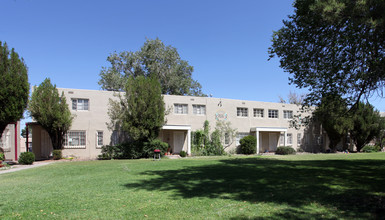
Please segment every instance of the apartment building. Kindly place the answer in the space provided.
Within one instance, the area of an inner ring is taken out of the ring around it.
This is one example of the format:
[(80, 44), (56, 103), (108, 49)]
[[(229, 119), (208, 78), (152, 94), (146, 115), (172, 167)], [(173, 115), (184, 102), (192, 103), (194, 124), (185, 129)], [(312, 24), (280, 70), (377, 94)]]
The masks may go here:
[[(250, 101), (205, 97), (164, 95), (164, 101), (168, 112), (165, 125), (162, 127), (159, 138), (170, 145), (172, 152), (177, 154), (183, 150), (191, 155), (191, 132), (203, 128), (204, 121), (208, 120), (213, 131), (217, 121), (228, 121), (238, 132), (236, 139), (226, 150), (230, 151), (236, 149), (241, 138), (248, 135), (253, 135), (257, 137), (257, 152), (275, 151), (278, 146), (291, 146), (296, 149), (301, 148), (307, 151), (318, 152), (324, 149), (327, 140), (320, 127), (312, 125), (298, 129), (291, 128), (289, 123), (292, 118), (299, 114), (300, 106), (290, 104)], [(89, 90), (58, 88), (60, 94), (64, 92), (71, 111), (75, 118), (70, 130), (66, 133), (63, 155), (87, 159), (96, 158), (100, 153), (103, 145), (120, 143), (119, 132), (109, 130), (107, 124), (110, 120), (108, 115), (109, 99), (118, 100), (112, 91)], [(33, 141), (32, 146), (33, 151), (38, 159), (48, 158), (52, 153), (52, 146), (47, 132), (35, 123), (30, 123), (33, 127), (32, 132)]]

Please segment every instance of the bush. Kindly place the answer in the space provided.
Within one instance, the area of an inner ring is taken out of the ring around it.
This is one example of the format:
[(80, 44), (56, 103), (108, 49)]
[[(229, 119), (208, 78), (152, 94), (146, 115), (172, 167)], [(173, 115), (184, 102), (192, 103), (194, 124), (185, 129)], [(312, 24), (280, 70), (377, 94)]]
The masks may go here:
[(241, 153), (244, 154), (255, 154), (256, 152), (256, 137), (251, 135), (245, 137), (240, 140), (240, 145)]
[(53, 158), (54, 160), (58, 160), (62, 159), (62, 151), (60, 150), (53, 150)]
[(283, 155), (296, 154), (296, 152), (294, 148), (286, 146), (280, 146), (282, 147), (278, 147), (275, 153), (276, 154)]
[(142, 157), (149, 158), (153, 157), (155, 148), (156, 149), (158, 149), (161, 151), (160, 154), (161, 156), (165, 155), (166, 152), (169, 147), (168, 143), (162, 141), (158, 139), (155, 139), (149, 142), (144, 143), (143, 152), (143, 153)]
[(180, 154), (181, 157), (186, 157), (187, 155), (188, 154), (184, 151), (181, 151)]
[(361, 151), (367, 153), (377, 152), (381, 151), (381, 147), (379, 146), (373, 145), (375, 146), (367, 145), (363, 147)]
[(0, 153), (0, 161), (4, 161), (5, 160), (5, 156), (4, 153)]
[(31, 152), (23, 152), (22, 154), (21, 152), (18, 162), (19, 164), (32, 165), (35, 160), (35, 155)]

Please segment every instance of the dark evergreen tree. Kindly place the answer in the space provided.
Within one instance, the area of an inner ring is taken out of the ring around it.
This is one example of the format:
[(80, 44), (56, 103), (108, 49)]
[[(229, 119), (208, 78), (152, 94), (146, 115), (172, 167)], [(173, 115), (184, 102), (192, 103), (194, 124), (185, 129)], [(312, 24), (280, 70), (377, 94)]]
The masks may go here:
[(22, 118), (28, 102), (29, 88), (27, 69), (23, 59), (17, 54), (13, 48), (9, 51), (7, 44), (0, 41), (0, 138), (4, 130), (9, 123), (16, 122)]

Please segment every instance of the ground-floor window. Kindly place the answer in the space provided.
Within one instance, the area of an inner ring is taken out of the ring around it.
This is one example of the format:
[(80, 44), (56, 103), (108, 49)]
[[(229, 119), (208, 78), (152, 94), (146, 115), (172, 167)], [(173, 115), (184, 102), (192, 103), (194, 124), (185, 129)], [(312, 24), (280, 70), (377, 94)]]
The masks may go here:
[(292, 139), (293, 141), (292, 135), (293, 134), (289, 133), (287, 135), (287, 143), (288, 145), (292, 145), (293, 143)]
[(237, 146), (240, 145), (240, 141), (242, 138), (247, 136), (251, 134), (250, 133), (244, 132), (238, 132), (237, 135), (236, 140), (236, 144)]
[(301, 133), (298, 133), (297, 136), (297, 145), (300, 146), (301, 144), (301, 140), (302, 136), (301, 138)]
[(103, 146), (103, 131), (97, 131), (97, 147), (99, 148)]
[(279, 138), (280, 144), (280, 146), (284, 146), (285, 144), (285, 136), (282, 132), (280, 135), (280, 140)]
[(84, 131), (70, 131), (68, 132), (67, 132), (64, 138), (65, 147), (63, 148), (85, 148), (86, 146), (86, 132)]

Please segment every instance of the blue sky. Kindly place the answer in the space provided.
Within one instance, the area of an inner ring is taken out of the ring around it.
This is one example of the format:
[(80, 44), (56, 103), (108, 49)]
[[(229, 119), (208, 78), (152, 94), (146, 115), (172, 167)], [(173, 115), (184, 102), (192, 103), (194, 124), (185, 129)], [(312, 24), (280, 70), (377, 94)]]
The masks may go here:
[[(273, 31), (282, 27), (282, 20), (293, 13), (292, 1), (282, 0), (259, 1), (251, 0), (228, 1), (224, 0), (144, 0), (140, 1), (96, 0), (67, 0), (63, 1), (41, 0), (1, 0), (0, 27), (0, 41), (6, 41), (9, 47), (13, 47), (24, 59), (29, 69), (29, 80), (32, 86), (40, 84), (47, 76), (60, 88), (100, 89), (98, 82), (101, 68), (108, 65), (106, 58), (112, 52), (139, 50), (146, 38), (154, 39), (158, 37), (163, 42), (176, 48), (182, 58), (194, 67), (193, 78), (201, 83), (204, 93), (211, 94), (215, 97), (273, 102), (277, 102), (279, 95), (286, 97), (290, 90), (302, 93), (307, 91), (299, 91), (292, 85), (288, 85), (288, 74), (281, 69), (277, 58), (268, 61), (268, 49)], [(385, 105), (381, 98), (371, 100), (378, 110), (385, 111)]]

